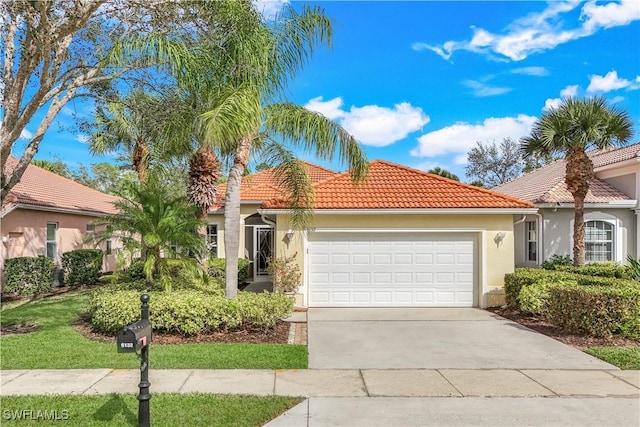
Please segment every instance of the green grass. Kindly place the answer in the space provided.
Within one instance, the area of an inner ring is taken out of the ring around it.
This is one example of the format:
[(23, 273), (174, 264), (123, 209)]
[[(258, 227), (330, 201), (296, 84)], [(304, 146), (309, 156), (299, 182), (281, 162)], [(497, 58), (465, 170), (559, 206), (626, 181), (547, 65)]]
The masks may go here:
[[(22, 323), (35, 323), (38, 327), (37, 331), (27, 334), (0, 337), (0, 369), (63, 369), (96, 368), (133, 369), (140, 365), (134, 354), (118, 354), (115, 341), (111, 344), (88, 339), (72, 328), (72, 324), (79, 316), (87, 301), (87, 291), (37, 300), (1, 311), (1, 321), (3, 325)], [(192, 344), (156, 345), (152, 343), (150, 349), (150, 367), (161, 369), (307, 369), (307, 351), (305, 346), (269, 344), (202, 343)]]
[(624, 370), (640, 370), (640, 346), (619, 347), (613, 346), (608, 346), (604, 347), (593, 347), (585, 350), (586, 353), (603, 360)]
[[(151, 425), (172, 426), (237, 426), (242, 427), (259, 426), (274, 418), (300, 402), (303, 398), (274, 396), (264, 397), (250, 396), (193, 394), (154, 394), (150, 401), (150, 415)], [(138, 402), (135, 395), (112, 394), (96, 396), (66, 395), (50, 396), (3, 396), (1, 402), (2, 425), (77, 426), (85, 427), (96, 426), (137, 426)], [(58, 419), (44, 420), (45, 412), (51, 419), (57, 415)], [(18, 414), (22, 414), (24, 419), (16, 419)], [(42, 419), (29, 419), (38, 417), (38, 410)]]

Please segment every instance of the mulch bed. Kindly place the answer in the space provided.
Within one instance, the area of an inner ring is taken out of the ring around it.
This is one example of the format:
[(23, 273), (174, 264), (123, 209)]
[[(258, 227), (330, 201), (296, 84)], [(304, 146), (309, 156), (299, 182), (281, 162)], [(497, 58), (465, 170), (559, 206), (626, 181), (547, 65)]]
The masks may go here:
[(521, 312), (513, 308), (507, 308), (495, 307), (486, 309), (506, 319), (511, 320), (563, 343), (581, 350), (591, 347), (602, 346), (640, 346), (640, 339), (634, 339), (619, 337), (594, 337), (570, 333), (546, 322), (543, 318), (539, 316)]
[[(190, 336), (184, 336), (178, 333), (164, 332), (155, 332), (152, 339), (153, 345), (196, 343), (210, 342), (223, 343), (247, 343), (258, 344), (262, 343), (283, 344), (287, 344), (289, 335), (289, 323), (280, 320), (274, 328), (264, 330), (261, 328), (253, 328), (249, 327), (220, 332), (210, 332), (202, 333)], [(94, 331), (92, 325), (85, 319), (80, 319), (74, 324), (74, 328), (83, 335), (91, 339), (103, 342), (111, 343), (115, 342), (115, 335), (104, 334)]]
[(0, 335), (3, 336), (22, 334), (25, 334), (33, 332), (37, 329), (37, 325), (30, 323), (19, 323), (21, 324), (8, 325), (0, 327)]

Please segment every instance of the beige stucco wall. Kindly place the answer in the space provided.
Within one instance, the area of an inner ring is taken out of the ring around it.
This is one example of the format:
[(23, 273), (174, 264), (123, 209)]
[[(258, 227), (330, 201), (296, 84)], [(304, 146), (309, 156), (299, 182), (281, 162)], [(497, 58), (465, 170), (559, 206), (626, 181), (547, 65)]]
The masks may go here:
[[(27, 256), (38, 256), (43, 254), (43, 250), (46, 250), (46, 235), (47, 223), (57, 223), (57, 255), (54, 261), (56, 265), (60, 265), (62, 254), (75, 249), (86, 248), (94, 248), (93, 244), (83, 244), (83, 237), (86, 233), (86, 226), (96, 220), (95, 216), (69, 214), (25, 209), (15, 209), (0, 220), (0, 234), (2, 238), (0, 245), (0, 268), (4, 267), (4, 260), (9, 258)], [(103, 271), (113, 271), (116, 263), (116, 252), (119, 247), (118, 239), (112, 239), (112, 254), (104, 256)], [(98, 248), (105, 250), (107, 245), (103, 242)]]
[[(317, 214), (312, 217), (308, 232), (297, 231), (290, 241), (286, 235), (289, 228), (289, 217), (281, 214), (277, 216), (276, 239), (276, 253), (278, 257), (298, 254), (297, 259), (303, 272), (303, 283), (299, 291), (302, 295), (305, 305), (307, 300), (306, 271), (304, 266), (307, 234), (313, 230), (326, 229), (344, 230), (365, 229), (375, 231), (402, 229), (418, 230), (426, 232), (445, 231), (469, 233), (476, 237), (477, 247), (477, 275), (476, 279), (478, 299), (475, 304), (482, 307), (504, 304), (503, 287), (505, 274), (514, 271), (514, 249), (513, 216), (505, 214), (499, 215), (471, 215), (467, 214), (431, 215), (385, 215), (381, 214), (361, 215), (329, 215)], [(493, 240), (500, 231), (505, 233), (504, 239), (499, 245)]]
[[(245, 258), (245, 229), (244, 222), (247, 217), (257, 213), (259, 206), (258, 204), (250, 205), (241, 205), (240, 241), (240, 245), (238, 253), (238, 258)], [(224, 237), (225, 233), (224, 222), (224, 213), (217, 213), (215, 214), (209, 214), (207, 221), (208, 224), (217, 224), (218, 228), (218, 258), (224, 258), (226, 257), (224, 245)]]

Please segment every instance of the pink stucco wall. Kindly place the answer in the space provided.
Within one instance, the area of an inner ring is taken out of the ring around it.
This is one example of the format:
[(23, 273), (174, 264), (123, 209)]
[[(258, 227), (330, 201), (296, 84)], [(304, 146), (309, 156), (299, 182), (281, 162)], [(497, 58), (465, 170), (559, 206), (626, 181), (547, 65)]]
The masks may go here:
[[(5, 259), (24, 256), (36, 256), (46, 254), (46, 239), (47, 223), (57, 223), (57, 252), (55, 261), (56, 265), (60, 265), (62, 254), (75, 249), (86, 248), (94, 248), (92, 244), (83, 244), (82, 238), (86, 233), (86, 226), (98, 218), (91, 216), (23, 209), (16, 209), (0, 220), (0, 233), (2, 240), (0, 244), (0, 269), (3, 268)], [(115, 255), (117, 242), (114, 240), (112, 247), (112, 254), (104, 256), (103, 271), (113, 271), (115, 267)], [(103, 242), (98, 248), (105, 250), (107, 245)]]

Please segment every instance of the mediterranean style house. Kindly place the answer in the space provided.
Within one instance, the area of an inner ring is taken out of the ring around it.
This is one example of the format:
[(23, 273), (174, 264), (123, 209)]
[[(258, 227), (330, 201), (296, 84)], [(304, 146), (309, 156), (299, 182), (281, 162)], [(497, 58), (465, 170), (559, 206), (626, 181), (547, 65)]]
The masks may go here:
[[(306, 162), (307, 173), (313, 182), (315, 197), (312, 219), (304, 231), (291, 228), (290, 214), (272, 169), (243, 178), (241, 187), (242, 243), (238, 256), (250, 259), (254, 280), (269, 279), (265, 270), (267, 260), (272, 257), (294, 256), (303, 273), (297, 297), (299, 305), (310, 307), (482, 307), (499, 305), (504, 302), (503, 275), (514, 271), (514, 216), (533, 215), (537, 212), (534, 203), (381, 160), (370, 162), (368, 181), (354, 185), (349, 172), (337, 173)], [(209, 244), (219, 257), (225, 257), (221, 244), (224, 233), (224, 205), (209, 214)]]
[[(93, 221), (100, 217), (117, 212), (113, 204), (118, 198), (98, 191), (33, 165), (29, 165), (21, 179), (2, 202), (0, 217), (0, 270), (4, 267), (4, 259), (27, 256), (45, 256), (53, 259), (56, 265), (60, 265), (62, 253), (76, 249), (94, 247), (83, 243), (83, 236), (94, 231)], [(103, 271), (113, 271), (115, 267), (115, 254), (117, 242), (105, 241), (101, 248), (104, 252)], [(17, 165), (17, 159), (10, 157), (4, 167), (9, 170)]]
[[(585, 222), (586, 262), (616, 261), (624, 264), (628, 255), (638, 259), (640, 255), (640, 142), (626, 147), (604, 150), (595, 150), (588, 153), (594, 166), (595, 176), (585, 200)], [(538, 209), (538, 213), (523, 215), (515, 221), (515, 266), (537, 266), (554, 255), (572, 256), (574, 201), (564, 182), (566, 165), (565, 160), (559, 160), (492, 189), (499, 192), (532, 202)]]

